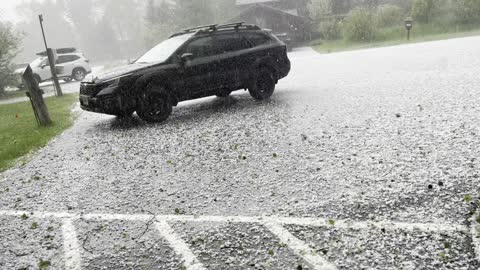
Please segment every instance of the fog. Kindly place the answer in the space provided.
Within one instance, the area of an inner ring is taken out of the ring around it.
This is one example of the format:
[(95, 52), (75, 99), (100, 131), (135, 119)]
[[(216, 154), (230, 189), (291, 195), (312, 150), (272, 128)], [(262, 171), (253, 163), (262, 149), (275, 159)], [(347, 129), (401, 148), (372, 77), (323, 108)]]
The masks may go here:
[(234, 14), (235, 0), (224, 0), (220, 1), (210, 0), (101, 0), (52, 0), (36, 1), (32, 0), (15, 3), (9, 2), (9, 6), (16, 11), (15, 20), (16, 29), (23, 34), (23, 39), (21, 51), (15, 61), (19, 63), (30, 62), (35, 58), (35, 54), (44, 50), (44, 46), (38, 19), (38, 14), (43, 14), (45, 31), (49, 47), (55, 48), (68, 47), (76, 47), (95, 63), (117, 60), (123, 60), (134, 59), (150, 48), (176, 31), (183, 28), (194, 25), (226, 21)]

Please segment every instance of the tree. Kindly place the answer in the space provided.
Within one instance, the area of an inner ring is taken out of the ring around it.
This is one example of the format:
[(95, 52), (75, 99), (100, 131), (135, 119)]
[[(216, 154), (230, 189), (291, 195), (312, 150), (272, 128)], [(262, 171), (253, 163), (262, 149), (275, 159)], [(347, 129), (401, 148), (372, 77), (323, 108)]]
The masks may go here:
[(453, 7), (455, 11), (456, 19), (461, 23), (467, 23), (476, 22), (480, 21), (480, 0), (453, 0)]
[(23, 20), (16, 24), (16, 28), (19, 32), (24, 34), (23, 40), (19, 54), (16, 59), (20, 62), (31, 62), (36, 56), (34, 54), (45, 50), (42, 34), (40, 28), (38, 17), (39, 13), (44, 15), (44, 25), (49, 46), (53, 48), (66, 47), (70, 47), (78, 45), (74, 37), (72, 34), (73, 30), (71, 25), (65, 18), (66, 11), (62, 1), (47, 0), (42, 2), (33, 1), (27, 2), (23, 2), (17, 6), (17, 11)]
[(319, 22), (322, 18), (331, 14), (332, 12), (332, 0), (312, 0), (308, 5), (309, 15), (310, 13), (310, 18), (314, 20), (315, 22)]
[(344, 37), (348, 40), (355, 41), (368, 41), (372, 40), (376, 37), (377, 31), (377, 27), (375, 15), (372, 10), (364, 8), (354, 8), (345, 19), (343, 26)]
[(16, 55), (18, 51), (19, 45), (21, 39), (19, 35), (15, 33), (11, 25), (4, 23), (0, 21), (0, 95), (4, 95), (5, 87), (10, 85), (15, 84), (15, 77), (13, 73), (12, 66), (12, 60)]
[(436, 4), (435, 0), (414, 0), (412, 7), (411, 14), (414, 19), (420, 22), (428, 24), (431, 20), (432, 15), (434, 11)]
[(201, 25), (215, 23), (214, 17), (212, 1), (208, 0), (176, 0), (175, 10), (174, 8), (175, 20), (176, 26), (180, 26), (182, 28)]

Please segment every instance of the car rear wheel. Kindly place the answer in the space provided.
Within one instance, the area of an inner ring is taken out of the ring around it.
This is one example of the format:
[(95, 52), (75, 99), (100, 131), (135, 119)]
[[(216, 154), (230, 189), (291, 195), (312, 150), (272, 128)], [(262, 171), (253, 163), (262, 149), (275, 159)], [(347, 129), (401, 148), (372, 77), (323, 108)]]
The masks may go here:
[(72, 78), (70, 77), (66, 77), (62, 79), (66, 82), (71, 82), (72, 80)]
[(86, 74), (85, 70), (81, 68), (77, 68), (73, 70), (73, 74), (72, 74), (74, 79), (77, 81), (81, 81), (85, 78)]
[(264, 100), (270, 98), (274, 92), (275, 88), (275, 81), (274, 77), (272, 73), (269, 69), (265, 68), (262, 68), (258, 74), (253, 84), (249, 89), (249, 92), (252, 97), (257, 100)]
[(137, 107), (137, 113), (140, 118), (146, 122), (155, 123), (163, 122), (171, 115), (173, 106), (168, 96), (167, 95), (153, 92), (148, 93), (144, 93), (140, 99), (140, 104), (138, 109)]

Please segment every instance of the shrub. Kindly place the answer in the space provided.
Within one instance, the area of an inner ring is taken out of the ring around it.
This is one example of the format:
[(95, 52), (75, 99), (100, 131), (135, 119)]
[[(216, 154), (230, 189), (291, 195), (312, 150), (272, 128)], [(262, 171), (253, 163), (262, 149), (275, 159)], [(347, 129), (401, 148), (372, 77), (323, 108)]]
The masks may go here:
[(403, 22), (405, 18), (405, 13), (403, 9), (397, 6), (393, 5), (381, 5), (383, 6), (379, 6), (377, 13), (377, 21), (379, 26), (381, 27), (385, 27), (398, 25), (402, 25)]
[(424, 23), (429, 23), (433, 14), (435, 4), (437, 0), (414, 0), (412, 6), (411, 15), (416, 21)]
[(455, 14), (456, 20), (461, 23), (467, 23), (476, 22), (480, 21), (480, 0), (454, 0), (453, 2), (453, 6)]
[(320, 22), (319, 26), (319, 30), (318, 28), (320, 34), (323, 39), (331, 40), (340, 38), (341, 34), (341, 32), (340, 23), (335, 19), (329, 19), (331, 20), (327, 20)]
[(3, 95), (4, 91), (7, 86), (15, 84), (15, 77), (13, 73), (12, 66), (12, 61), (17, 54), (20, 41), (20, 37), (13, 29), (11, 25), (0, 21), (0, 95)]
[(346, 39), (350, 41), (369, 41), (374, 39), (376, 35), (377, 31), (377, 27), (375, 15), (373, 12), (368, 9), (362, 8), (356, 8), (352, 10), (346, 18), (342, 25), (343, 34)]

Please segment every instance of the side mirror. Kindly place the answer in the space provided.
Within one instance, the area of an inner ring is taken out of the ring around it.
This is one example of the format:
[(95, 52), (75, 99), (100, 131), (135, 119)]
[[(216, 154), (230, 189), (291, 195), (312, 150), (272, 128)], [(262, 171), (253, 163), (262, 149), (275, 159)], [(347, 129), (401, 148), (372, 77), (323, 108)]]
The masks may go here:
[(180, 58), (182, 61), (183, 62), (189, 61), (189, 60), (193, 59), (194, 55), (191, 53), (185, 53), (181, 55)]

